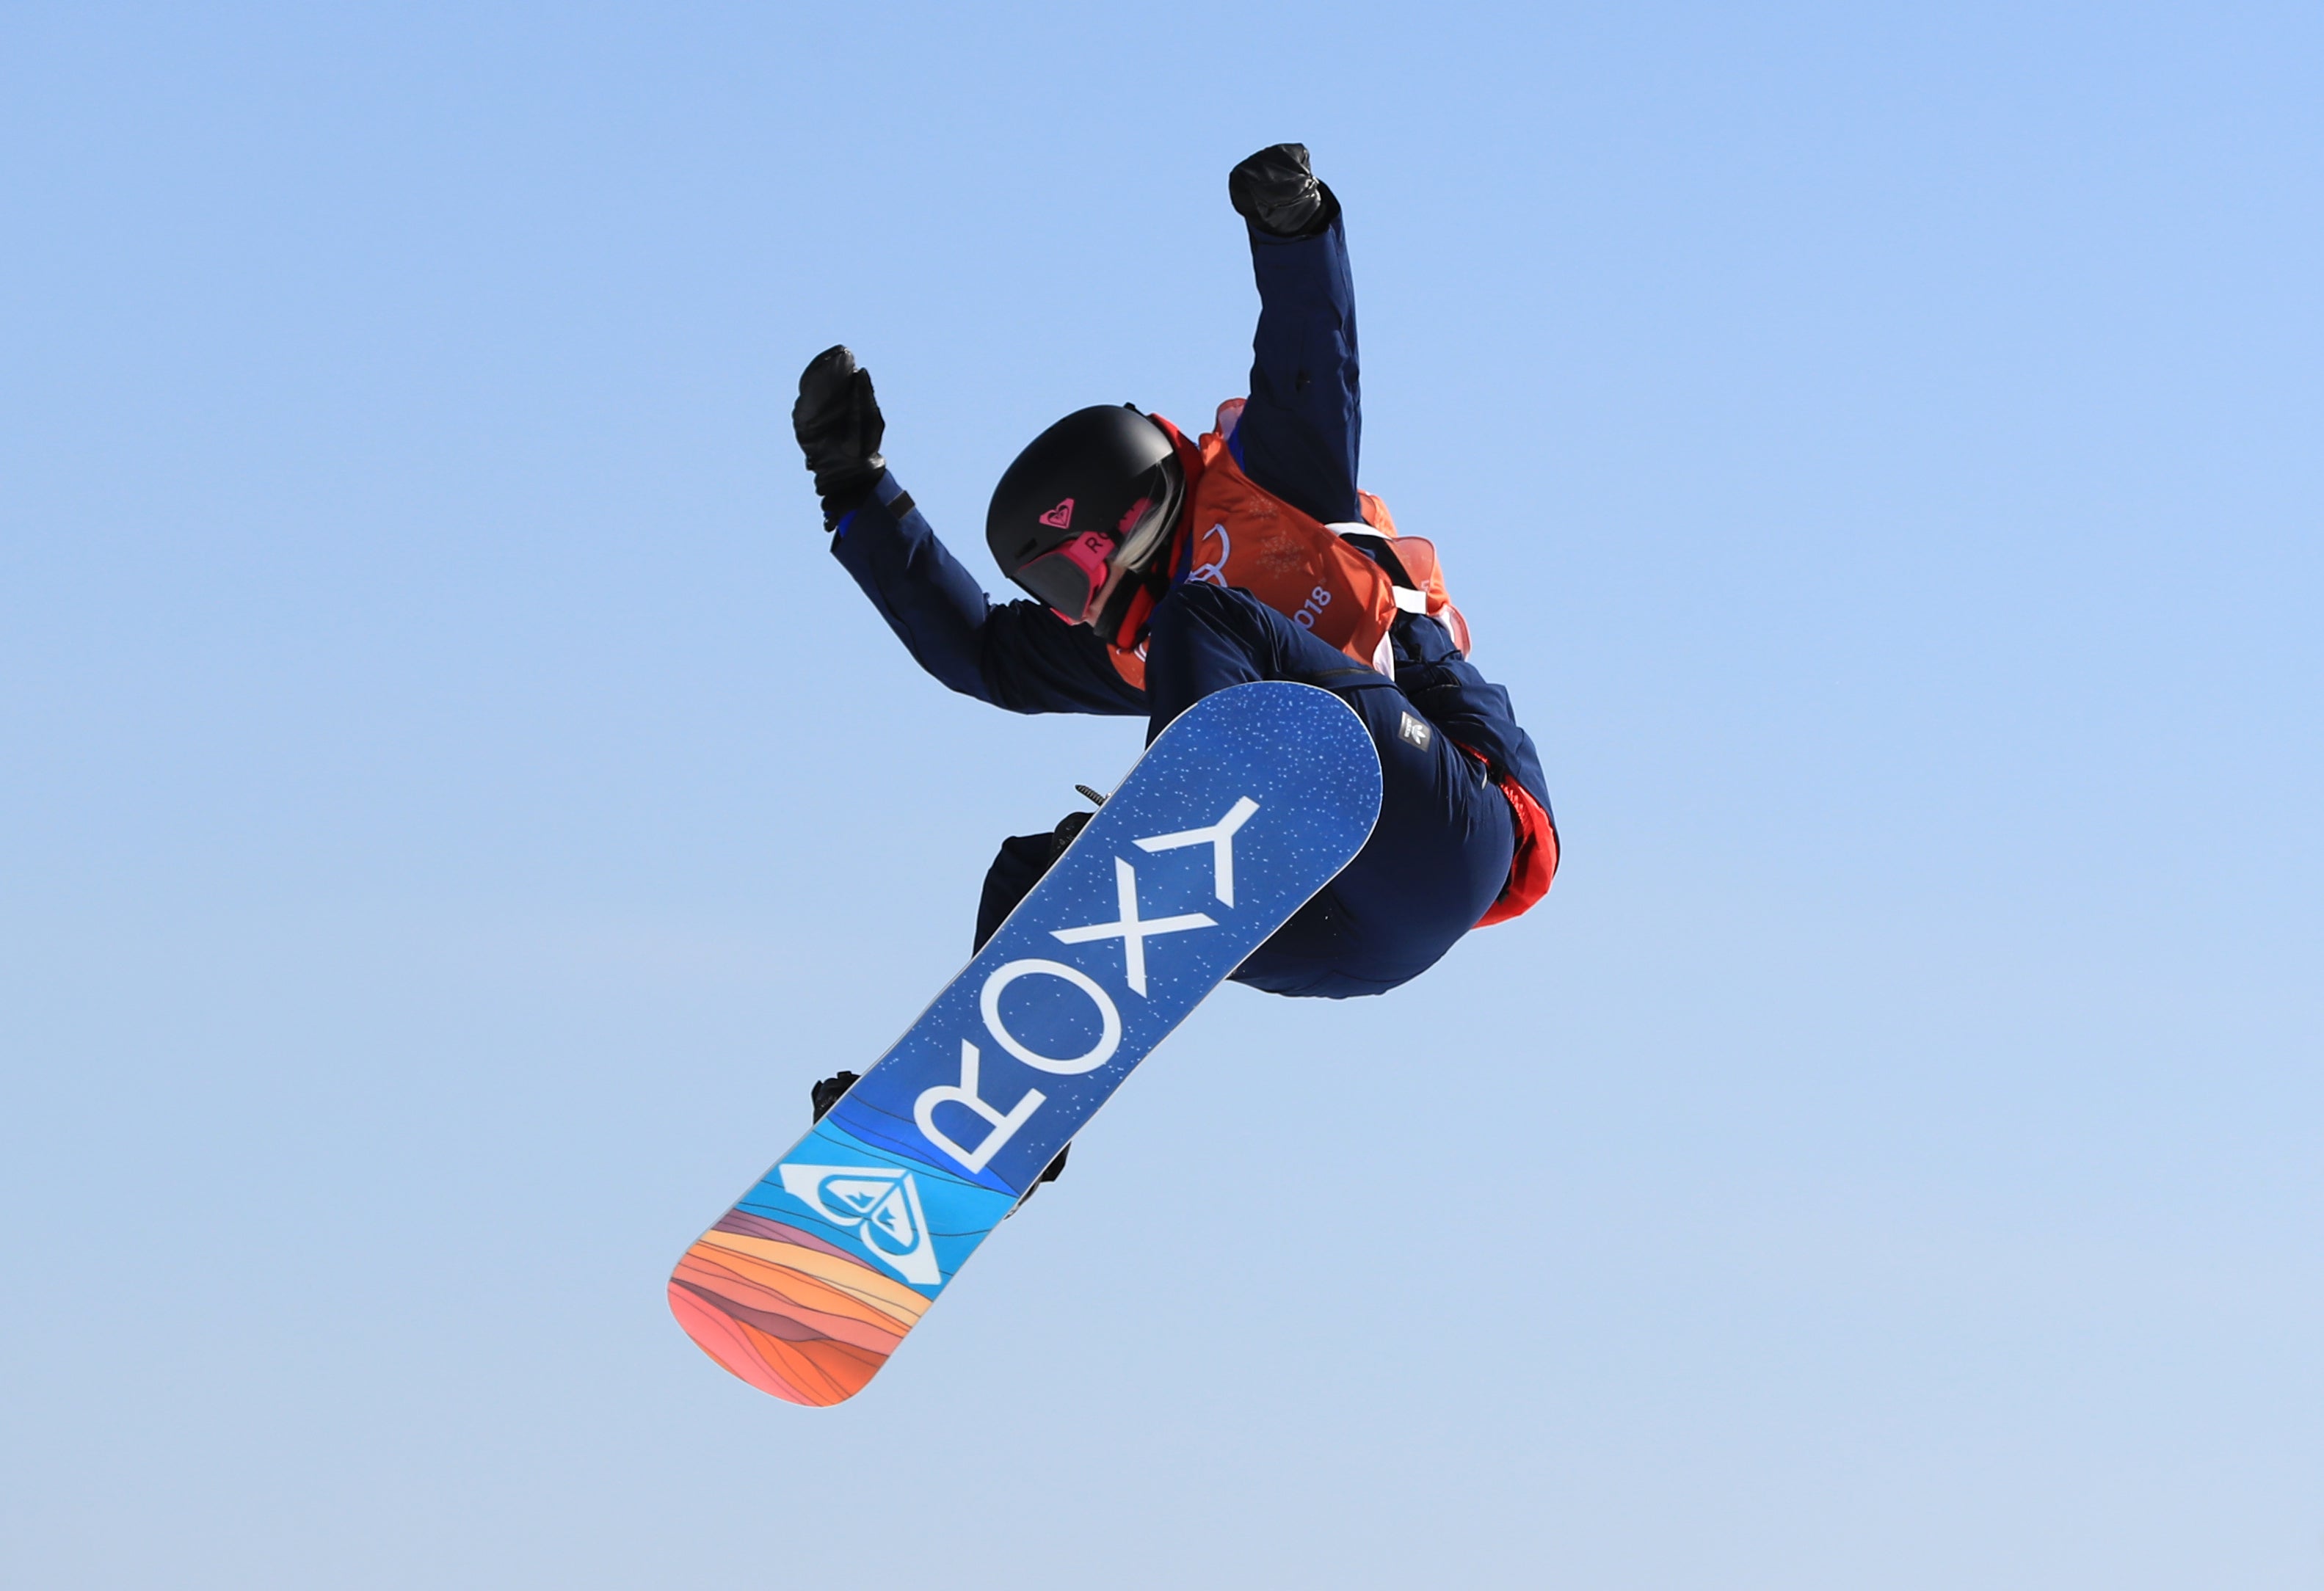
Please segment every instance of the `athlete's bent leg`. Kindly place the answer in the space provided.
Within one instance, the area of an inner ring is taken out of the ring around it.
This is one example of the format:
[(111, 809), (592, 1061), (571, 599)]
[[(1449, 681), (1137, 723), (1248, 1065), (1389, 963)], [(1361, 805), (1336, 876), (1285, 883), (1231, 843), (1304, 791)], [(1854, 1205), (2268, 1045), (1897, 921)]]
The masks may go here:
[(1429, 967), (1485, 913), (1507, 879), (1515, 832), (1505, 798), (1484, 777), (1481, 764), (1454, 745), (1383, 675), (1345, 656), (1245, 593), (1191, 583), (1175, 589), (1156, 610), (1148, 634), (1147, 665), (1150, 740), (1196, 699), (1230, 685), (1261, 679), (1294, 680), (1333, 691), (1361, 718), (1380, 756), (1384, 781), (1381, 816), (1367, 846), (1334, 881), (1240, 968), (1234, 979), (1273, 992), (1333, 997), (1384, 992)]

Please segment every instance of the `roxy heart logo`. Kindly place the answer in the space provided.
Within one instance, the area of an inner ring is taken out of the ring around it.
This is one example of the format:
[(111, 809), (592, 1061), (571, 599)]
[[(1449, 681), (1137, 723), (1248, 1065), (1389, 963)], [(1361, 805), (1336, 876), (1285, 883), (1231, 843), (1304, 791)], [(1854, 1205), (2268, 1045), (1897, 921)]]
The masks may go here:
[(937, 1286), (943, 1279), (929, 1238), (918, 1188), (910, 1173), (890, 1167), (850, 1167), (787, 1163), (779, 1167), (784, 1190), (835, 1225), (852, 1228), (872, 1255), (908, 1282), (926, 1286)]
[(1070, 528), (1075, 499), (1067, 496), (1052, 509), (1038, 516), (1038, 522), (1046, 526), (1062, 529)]

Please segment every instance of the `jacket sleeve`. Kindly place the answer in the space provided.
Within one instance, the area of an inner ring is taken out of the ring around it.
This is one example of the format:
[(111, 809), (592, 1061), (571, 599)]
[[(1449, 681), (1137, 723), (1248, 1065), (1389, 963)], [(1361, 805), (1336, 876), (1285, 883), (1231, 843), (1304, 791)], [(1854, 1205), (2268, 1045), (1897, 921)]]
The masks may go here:
[(1138, 716), (1147, 713), (1146, 694), (1120, 677), (1102, 642), (1085, 626), (1066, 623), (1040, 603), (1028, 600), (992, 605), (976, 581), (945, 547), (891, 474), (884, 474), (871, 499), (838, 522), (831, 550), (924, 669), (951, 689), (1019, 713), (1059, 712)]
[(1354, 299), (1342, 217), (1335, 217), (1326, 231), (1314, 237), (1286, 241), (1248, 227), (1260, 304), (1248, 401), (1229, 446), (1252, 482), (1319, 520), (1346, 522), (1361, 518), (1356, 491), (1360, 436), (1360, 376)]

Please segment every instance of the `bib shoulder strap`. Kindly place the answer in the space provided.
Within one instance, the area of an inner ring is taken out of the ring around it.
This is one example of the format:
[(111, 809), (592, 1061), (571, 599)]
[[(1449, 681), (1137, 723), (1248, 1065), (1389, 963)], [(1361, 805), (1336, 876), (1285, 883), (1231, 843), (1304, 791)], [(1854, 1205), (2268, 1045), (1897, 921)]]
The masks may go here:
[(1388, 574), (1396, 588), (1397, 606), (1407, 612), (1425, 612), (1425, 596), (1418, 606), (1406, 601), (1408, 593), (1419, 595), (1421, 589), (1395, 552), (1392, 543), (1371, 525), (1360, 521), (1328, 522), (1324, 528), (1366, 554)]

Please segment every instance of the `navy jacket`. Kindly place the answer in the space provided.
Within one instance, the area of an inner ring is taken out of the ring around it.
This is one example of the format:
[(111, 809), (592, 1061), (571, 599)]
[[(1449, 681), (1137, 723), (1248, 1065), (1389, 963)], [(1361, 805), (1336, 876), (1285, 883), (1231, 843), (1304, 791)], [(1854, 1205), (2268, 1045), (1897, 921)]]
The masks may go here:
[[(921, 666), (954, 691), (1019, 713), (1065, 712), (1142, 717), (1148, 712), (1146, 694), (1121, 679), (1093, 630), (1068, 622), (1030, 598), (996, 605), (941, 542), (890, 473), (881, 479), (872, 500), (838, 521), (831, 549)], [(1352, 285), (1342, 222), (1336, 219), (1327, 232), (1311, 239), (1282, 240), (1250, 231), (1260, 303), (1249, 400), (1229, 446), (1253, 483), (1321, 521), (1360, 520), (1356, 489), (1360, 436), (1360, 371)], [(1515, 721), (1507, 694), (1453, 651), (1434, 620), (1402, 615), (1394, 641), (1397, 686), (1451, 738), (1486, 758), (1497, 777), (1515, 777), (1548, 812), (1550, 796), (1533, 742)]]

